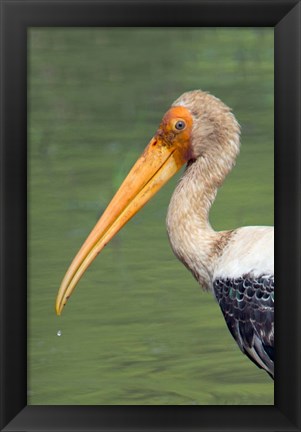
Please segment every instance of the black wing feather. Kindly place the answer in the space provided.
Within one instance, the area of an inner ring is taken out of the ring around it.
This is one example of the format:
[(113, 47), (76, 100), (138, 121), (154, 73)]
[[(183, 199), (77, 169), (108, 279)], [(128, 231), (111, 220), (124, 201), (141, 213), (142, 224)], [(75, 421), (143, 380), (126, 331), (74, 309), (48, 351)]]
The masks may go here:
[(257, 278), (247, 275), (239, 278), (216, 278), (213, 283), (214, 292), (222, 311), (228, 327), (232, 335), (238, 344), (241, 350), (258, 366), (265, 369), (273, 378), (274, 374), (274, 276), (267, 276), (263, 275)]

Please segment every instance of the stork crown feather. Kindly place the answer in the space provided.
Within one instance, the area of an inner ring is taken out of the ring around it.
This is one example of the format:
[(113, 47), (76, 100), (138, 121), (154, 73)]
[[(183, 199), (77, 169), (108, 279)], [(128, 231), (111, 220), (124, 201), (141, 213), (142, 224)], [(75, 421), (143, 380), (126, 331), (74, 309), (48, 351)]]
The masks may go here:
[(222, 159), (221, 164), (227, 171), (224, 175), (231, 169), (239, 152), (240, 144), (240, 127), (230, 108), (219, 99), (207, 92), (199, 90), (185, 92), (171, 105), (185, 107), (191, 114), (193, 121), (191, 136), (191, 140), (192, 154), (195, 159), (201, 156), (206, 158), (215, 165), (218, 159)]

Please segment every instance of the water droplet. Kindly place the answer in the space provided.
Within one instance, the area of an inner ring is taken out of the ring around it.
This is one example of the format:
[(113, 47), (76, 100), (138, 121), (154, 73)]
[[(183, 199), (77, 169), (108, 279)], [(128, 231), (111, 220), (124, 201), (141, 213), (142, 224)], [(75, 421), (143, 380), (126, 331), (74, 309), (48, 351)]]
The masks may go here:
[(62, 335), (62, 331), (60, 330), (57, 331), (57, 336), (61, 336)]

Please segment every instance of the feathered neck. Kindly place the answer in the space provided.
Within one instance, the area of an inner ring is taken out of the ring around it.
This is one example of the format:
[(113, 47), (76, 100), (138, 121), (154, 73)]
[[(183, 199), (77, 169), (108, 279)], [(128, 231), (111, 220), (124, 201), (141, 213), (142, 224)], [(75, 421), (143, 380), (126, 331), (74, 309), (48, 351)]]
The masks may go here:
[[(172, 248), (176, 256), (187, 266), (204, 289), (211, 289), (213, 271), (215, 262), (227, 242), (231, 231), (215, 232), (209, 223), (209, 212), (218, 190), (235, 161), (239, 146), (239, 141), (227, 143), (231, 151), (212, 154), (209, 151), (197, 159), (188, 163), (185, 171), (174, 192), (168, 209), (167, 220), (167, 230)], [(238, 134), (235, 140), (239, 140)]]

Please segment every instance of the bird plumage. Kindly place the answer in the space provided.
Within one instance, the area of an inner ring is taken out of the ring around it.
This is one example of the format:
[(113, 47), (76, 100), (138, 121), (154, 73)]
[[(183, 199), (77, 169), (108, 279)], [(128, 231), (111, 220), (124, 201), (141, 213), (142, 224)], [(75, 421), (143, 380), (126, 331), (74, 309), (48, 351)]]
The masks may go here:
[(256, 364), (267, 371), (273, 378), (274, 374), (274, 276), (264, 274), (258, 278), (251, 275), (246, 275), (236, 278), (217, 278), (213, 280), (213, 290), (229, 329), (241, 350)]

